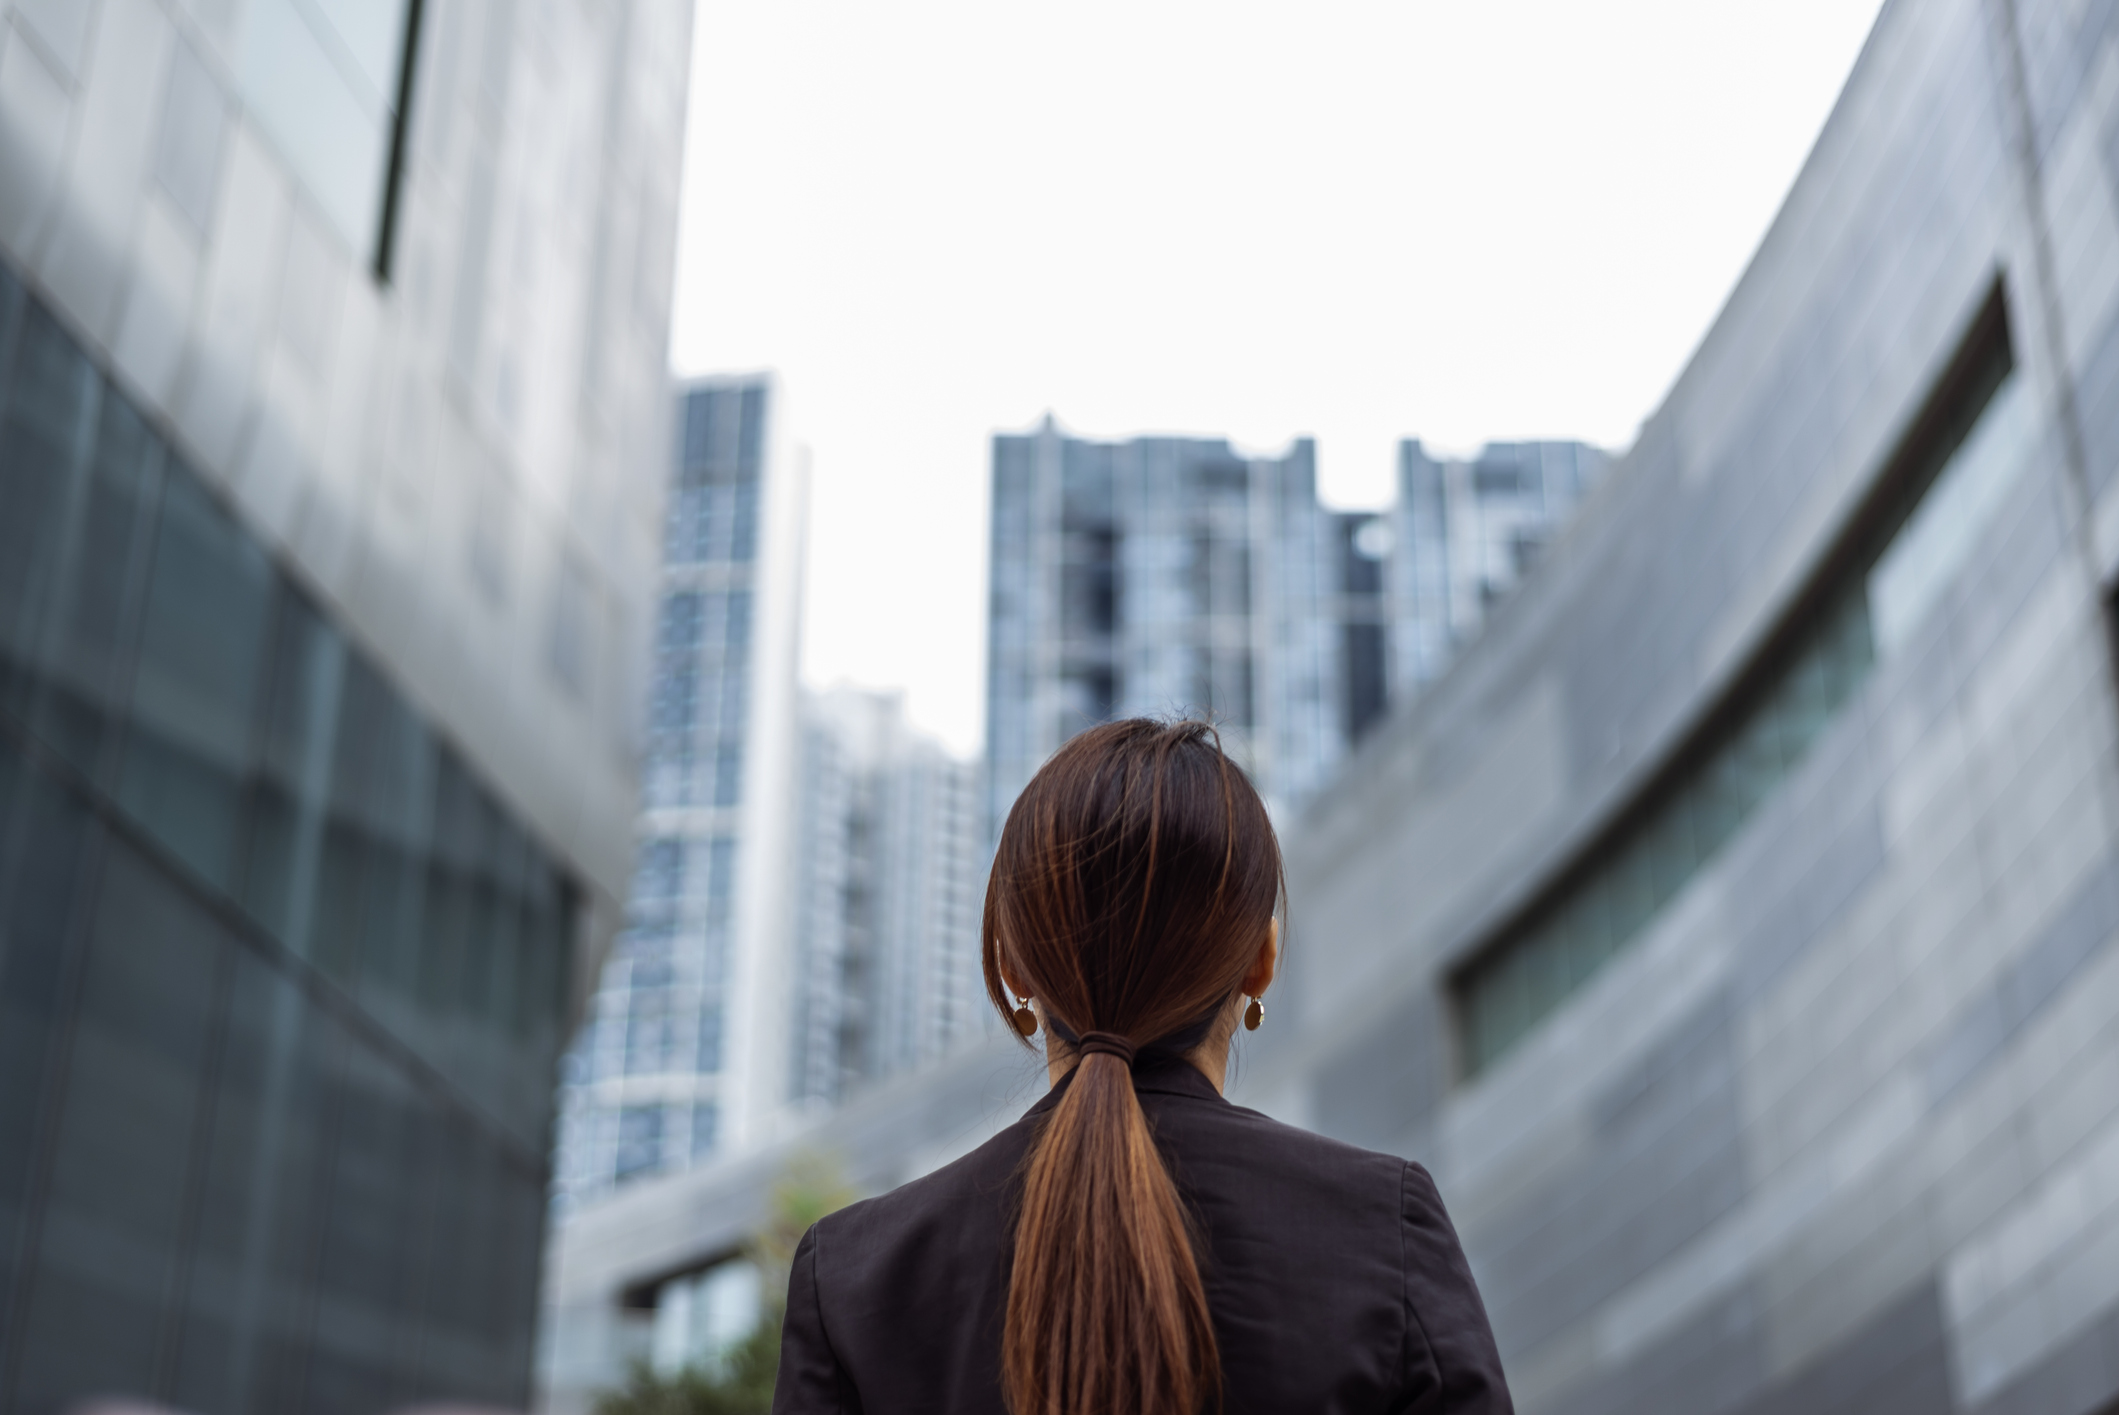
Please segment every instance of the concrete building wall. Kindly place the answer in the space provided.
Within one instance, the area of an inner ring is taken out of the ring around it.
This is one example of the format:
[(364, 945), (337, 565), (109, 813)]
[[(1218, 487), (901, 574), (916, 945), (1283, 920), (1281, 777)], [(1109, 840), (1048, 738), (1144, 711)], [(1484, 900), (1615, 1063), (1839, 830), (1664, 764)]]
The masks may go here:
[[(1377, 732), (1289, 837), (1290, 965), (1237, 1094), (1292, 1120), (1420, 1159), (1435, 1169), (1482, 1284), (1522, 1410), (2100, 1410), (2119, 1392), (2119, 855), (2113, 660), (2107, 597), (2119, 556), (2119, 168), (2119, 38), (2111, 5), (1939, 0), (1887, 5), (1819, 142), (1759, 253), (1671, 394), (1542, 565), (1413, 712)], [(1759, 672), (1763, 656), (1841, 559), (1944, 372), (1997, 289), (2029, 421), (2014, 478), (1963, 527), (1958, 557), (1915, 626), (1879, 624), (1875, 667), (1739, 829), (1618, 952), (1490, 1065), (1466, 1066), (1460, 1009), (1465, 971), (1598, 852)]]

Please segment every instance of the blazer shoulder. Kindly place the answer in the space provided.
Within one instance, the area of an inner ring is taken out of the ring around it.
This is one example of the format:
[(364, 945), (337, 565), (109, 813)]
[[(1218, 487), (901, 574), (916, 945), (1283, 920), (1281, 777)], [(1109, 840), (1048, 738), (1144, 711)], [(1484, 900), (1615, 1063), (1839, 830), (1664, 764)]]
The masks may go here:
[(1028, 1143), (1028, 1118), (1016, 1121), (958, 1159), (873, 1197), (859, 1200), (820, 1219), (811, 1227), (821, 1246), (843, 1253), (850, 1246), (867, 1247), (896, 1235), (915, 1233), (933, 1222), (953, 1222), (966, 1212), (967, 1206), (999, 1203)]
[(1241, 1134), (1239, 1141), (1255, 1154), (1274, 1154), (1319, 1173), (1391, 1186), (1405, 1184), (1404, 1169), (1413, 1162), (1399, 1156), (1367, 1149), (1274, 1119), (1248, 1107), (1231, 1104), (1221, 1108)]

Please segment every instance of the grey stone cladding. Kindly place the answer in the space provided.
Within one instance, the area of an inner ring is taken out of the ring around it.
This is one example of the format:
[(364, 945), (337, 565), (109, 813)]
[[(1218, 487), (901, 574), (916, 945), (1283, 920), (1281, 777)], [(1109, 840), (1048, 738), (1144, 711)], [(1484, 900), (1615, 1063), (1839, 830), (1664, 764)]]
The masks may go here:
[[(2119, 736), (2109, 598), (2119, 549), (2119, 13), (2111, 0), (1891, 0), (1769, 235), (1669, 396), (1525, 583), (1427, 695), (1379, 725), (1288, 833), (1289, 950), (1266, 1029), (1246, 1041), (1233, 1094), (1284, 1118), (1426, 1162), (1454, 1210), (1524, 1412), (2102, 1411), (2119, 1401)], [(1465, 965), (1581, 860), (1718, 711), (1833, 560), (1997, 287), (2031, 428), (2019, 474), (1977, 522), (1946, 583), (1741, 828), (1615, 956), (1489, 1065), (1464, 1065), (1455, 993)]]

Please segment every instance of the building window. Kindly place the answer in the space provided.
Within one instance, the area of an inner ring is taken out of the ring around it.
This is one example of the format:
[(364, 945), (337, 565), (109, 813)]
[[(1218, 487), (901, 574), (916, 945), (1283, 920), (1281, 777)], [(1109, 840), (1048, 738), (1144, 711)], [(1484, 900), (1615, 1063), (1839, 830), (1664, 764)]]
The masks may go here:
[(624, 1106), (619, 1113), (617, 1146), (615, 1160), (615, 1178), (620, 1182), (657, 1170), (662, 1161), (663, 1107), (656, 1105)]
[(405, 112), (413, 79), (420, 0), (342, 0), (325, 6), (294, 0), (253, 0), (245, 9), (236, 46), (238, 81), (247, 109), (291, 167), (322, 214), (351, 249), (370, 249), (377, 278), (388, 279), (405, 161)]
[(700, 1102), (694, 1104), (691, 1110), (690, 1139), (691, 1156), (695, 1161), (709, 1156), (713, 1152), (718, 1136), (718, 1110), (712, 1102)]
[(656, 1292), (648, 1362), (660, 1375), (673, 1376), (687, 1370), (719, 1371), (726, 1356), (756, 1329), (764, 1310), (759, 1268), (745, 1259), (731, 1259), (700, 1271), (668, 1280)]
[(391, 115), (379, 224), (372, 267), (376, 280), (388, 284), (393, 274), (408, 155), (411, 103), (417, 70), (424, 0), (406, 0), (394, 103)]
[(1359, 741), (1387, 709), (1387, 692), (1385, 628), (1378, 622), (1352, 622), (1342, 626), (1342, 644), (1345, 678), (1343, 730), (1349, 742)]
[(1997, 286), (1957, 357), (1820, 575), (1726, 695), (1654, 780), (1551, 887), (1474, 954), (1452, 979), (1466, 1075), (1484, 1070), (1596, 974), (1604, 963), (1635, 939), (1788, 777), (1866, 680), (1879, 657), (1888, 657), (1925, 621), (2022, 463), (2035, 423), (2021, 379), (2014, 376), (2002, 290)]

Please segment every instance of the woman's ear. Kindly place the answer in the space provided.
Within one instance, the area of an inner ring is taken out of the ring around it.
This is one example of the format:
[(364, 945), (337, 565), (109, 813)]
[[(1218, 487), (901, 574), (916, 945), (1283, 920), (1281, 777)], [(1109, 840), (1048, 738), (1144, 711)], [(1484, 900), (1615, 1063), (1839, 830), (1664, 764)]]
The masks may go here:
[(994, 954), (995, 971), (1004, 990), (1013, 998), (1025, 996), (1018, 988), (1016, 980), (1011, 976), (1006, 960), (1006, 951), (997, 938)]
[(1279, 922), (1277, 917), (1271, 920), (1252, 967), (1242, 981), (1241, 992), (1254, 998), (1262, 996), (1276, 976), (1279, 950)]

